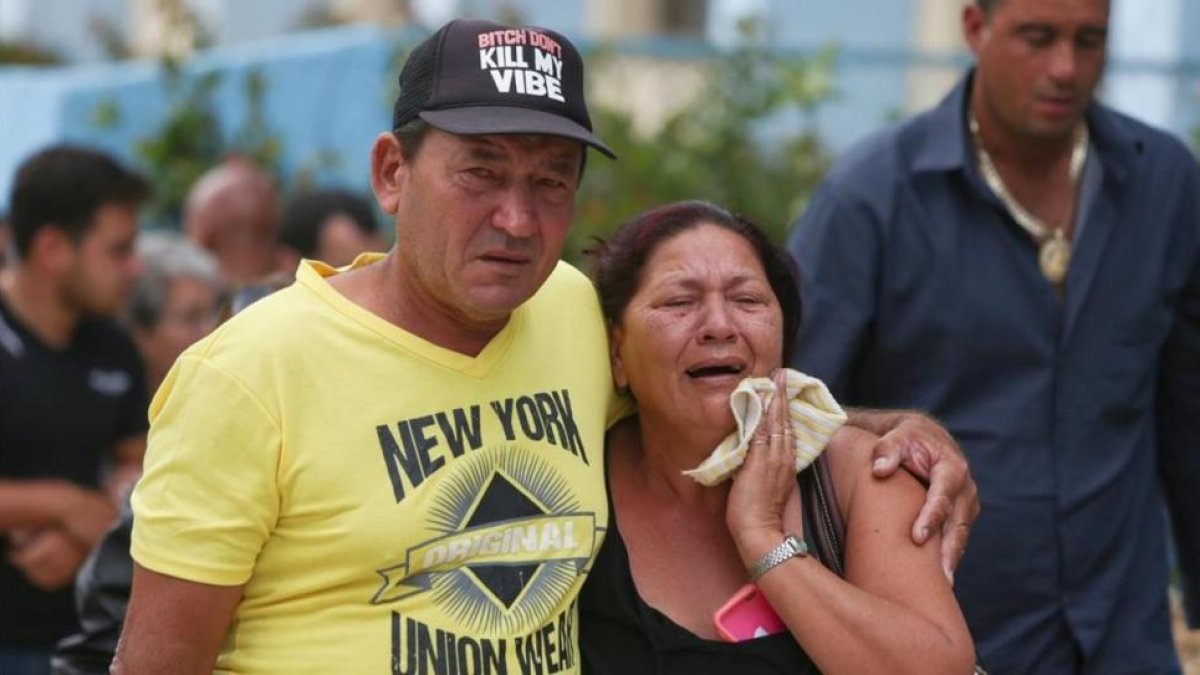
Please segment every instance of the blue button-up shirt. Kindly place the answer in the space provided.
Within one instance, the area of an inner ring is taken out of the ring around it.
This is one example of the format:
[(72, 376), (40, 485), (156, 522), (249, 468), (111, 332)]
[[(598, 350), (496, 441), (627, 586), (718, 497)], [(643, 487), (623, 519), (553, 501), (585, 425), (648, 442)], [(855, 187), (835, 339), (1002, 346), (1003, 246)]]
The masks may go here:
[(1187, 579), (1200, 579), (1200, 177), (1195, 158), (1175, 139), (1096, 104), (1087, 113), (1092, 149), (1065, 293), (1061, 298), (1038, 269), (1036, 241), (1016, 223), (980, 177), (966, 121), (970, 74), (938, 107), (876, 135), (848, 153), (829, 174), (788, 242), (801, 270), (805, 317), (793, 365), (825, 380), (838, 398), (848, 405), (927, 409), (944, 422), (966, 451), (984, 505), (956, 579), (956, 590), (984, 659), (995, 672), (1036, 672), (1036, 645), (1057, 631), (1073, 641), (1090, 672), (1160, 671), (1176, 667), (1166, 611), (1166, 565), (1161, 503), (1164, 488), (1175, 522), (1182, 570)]

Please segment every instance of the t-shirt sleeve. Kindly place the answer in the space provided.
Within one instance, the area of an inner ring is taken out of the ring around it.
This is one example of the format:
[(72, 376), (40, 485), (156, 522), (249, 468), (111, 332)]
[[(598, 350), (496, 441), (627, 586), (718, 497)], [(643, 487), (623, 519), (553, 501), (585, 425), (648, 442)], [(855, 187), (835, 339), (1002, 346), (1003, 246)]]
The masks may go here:
[(248, 580), (259, 553), (275, 525), (280, 497), (277, 480), (280, 451), (280, 426), (255, 395), (237, 378), (197, 356), (185, 354), (174, 366), (150, 405), (151, 424), (143, 476), (135, 488), (132, 500), (135, 517), (131, 549), (134, 560), (148, 569), (181, 579), (217, 585), (241, 585)]

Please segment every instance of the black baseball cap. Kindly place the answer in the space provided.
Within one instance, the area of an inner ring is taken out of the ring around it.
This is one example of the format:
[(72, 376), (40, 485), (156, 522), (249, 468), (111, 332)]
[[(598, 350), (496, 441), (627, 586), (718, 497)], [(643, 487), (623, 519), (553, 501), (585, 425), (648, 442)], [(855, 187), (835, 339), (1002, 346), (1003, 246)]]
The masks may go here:
[(481, 20), (454, 19), (412, 50), (399, 76), (400, 93), (394, 105), (393, 130), (419, 117), (438, 129), (457, 134), (547, 134), (578, 140), (615, 159), (614, 152), (594, 135), (584, 96), (583, 61), (575, 47), (563, 35), (548, 29), (530, 26), (512, 27)]

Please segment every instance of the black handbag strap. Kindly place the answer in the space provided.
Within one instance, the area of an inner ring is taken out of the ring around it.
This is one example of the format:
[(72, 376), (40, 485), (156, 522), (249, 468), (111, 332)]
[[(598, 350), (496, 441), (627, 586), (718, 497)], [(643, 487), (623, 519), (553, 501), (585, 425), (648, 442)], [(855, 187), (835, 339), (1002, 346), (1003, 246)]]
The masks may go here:
[(837, 501), (825, 456), (823, 455), (799, 475), (806, 516), (806, 527), (812, 527), (812, 540), (815, 545), (817, 557), (826, 566), (840, 576), (844, 576), (844, 546), (845, 527)]
[[(813, 464), (799, 475), (805, 511), (805, 526), (813, 531), (812, 541), (815, 545), (817, 558), (828, 568), (844, 578), (844, 550), (845, 524), (839, 508), (825, 455), (821, 455)], [(986, 669), (977, 663), (972, 671), (973, 675), (987, 675)]]

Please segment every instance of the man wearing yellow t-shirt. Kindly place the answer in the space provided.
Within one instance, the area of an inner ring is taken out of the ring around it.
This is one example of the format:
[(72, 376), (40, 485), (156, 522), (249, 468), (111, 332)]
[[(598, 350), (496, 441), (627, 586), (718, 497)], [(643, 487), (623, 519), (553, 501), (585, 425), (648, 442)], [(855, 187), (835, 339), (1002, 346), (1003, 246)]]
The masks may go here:
[[(604, 326), (592, 287), (578, 271), (559, 261), (587, 146), (613, 154), (593, 133), (583, 97), (583, 60), (563, 35), (541, 28), (512, 28), (480, 21), (453, 21), (414, 49), (401, 74), (392, 132), (379, 135), (371, 152), (372, 186), (382, 209), (395, 215), (398, 246), (385, 255), (364, 255), (344, 271), (305, 262), (294, 285), (252, 306), (182, 355), (155, 398), (145, 473), (134, 494), (134, 592), (113, 672), (578, 673), (576, 597), (608, 521), (603, 472), (603, 430), (622, 408), (612, 391)], [(968, 482), (960, 455), (939, 464), (959, 477), (933, 485), (933, 510)]]

